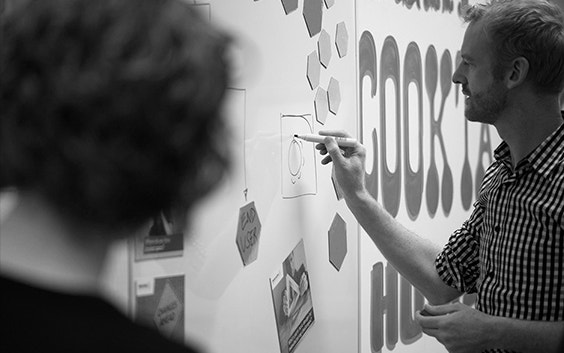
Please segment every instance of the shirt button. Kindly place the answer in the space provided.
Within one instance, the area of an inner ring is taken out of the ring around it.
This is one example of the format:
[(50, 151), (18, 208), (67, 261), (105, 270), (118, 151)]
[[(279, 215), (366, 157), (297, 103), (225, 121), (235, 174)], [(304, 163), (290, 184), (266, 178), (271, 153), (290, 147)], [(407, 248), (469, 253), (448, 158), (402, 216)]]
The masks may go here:
[(501, 226), (497, 225), (494, 227), (494, 231), (497, 233), (499, 233), (500, 229), (500, 227)]

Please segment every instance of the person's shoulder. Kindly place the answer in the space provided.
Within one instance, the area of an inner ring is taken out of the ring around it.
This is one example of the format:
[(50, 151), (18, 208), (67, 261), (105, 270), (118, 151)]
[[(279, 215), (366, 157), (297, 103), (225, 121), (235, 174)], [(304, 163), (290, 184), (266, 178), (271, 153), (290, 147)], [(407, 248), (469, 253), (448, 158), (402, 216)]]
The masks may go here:
[[(0, 275), (0, 282), (3, 292), (0, 304), (3, 317), (0, 327), (5, 335), (0, 342), (0, 351), (33, 352), (41, 350), (49, 351), (90, 353), (108, 351), (113, 352), (117, 351), (145, 353), (155, 352), (176, 353), (197, 353), (198, 351), (182, 342), (170, 339), (152, 327), (142, 325), (133, 321), (111, 303), (99, 297), (56, 292)], [(29, 340), (30, 332), (34, 338)]]
[(164, 336), (153, 328), (142, 326), (131, 322), (131, 326), (127, 333), (128, 337), (122, 337), (118, 345), (115, 349), (127, 351), (144, 352), (148, 353), (151, 352), (179, 353), (199, 353), (196, 349), (183, 343), (183, 342), (172, 340)]
[[(117, 309), (110, 303), (100, 300), (100, 314), (105, 313), (99, 316), (98, 325), (103, 326), (100, 330), (99, 335), (106, 337), (100, 341), (105, 341), (112, 351), (134, 351), (140, 353), (160, 352), (171, 353), (198, 353), (195, 349), (182, 342), (178, 339), (170, 338), (158, 331), (156, 327), (150, 326), (133, 321)], [(96, 314), (92, 313), (91, 317), (95, 320)], [(101, 309), (104, 305), (106, 309)]]

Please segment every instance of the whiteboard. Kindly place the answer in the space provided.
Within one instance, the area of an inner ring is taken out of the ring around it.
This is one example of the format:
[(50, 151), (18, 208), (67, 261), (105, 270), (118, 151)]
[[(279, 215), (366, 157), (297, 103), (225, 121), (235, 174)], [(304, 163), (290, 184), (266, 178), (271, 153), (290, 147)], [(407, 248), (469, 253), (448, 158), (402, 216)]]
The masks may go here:
[[(183, 243), (143, 243), (148, 254), (140, 254), (135, 241), (116, 246), (106, 276), (110, 296), (134, 317), (144, 315), (165, 334), (196, 344), (208, 352), (280, 352), (289, 347), (280, 343), (281, 292), (277, 289), (282, 281), (291, 281), (283, 269), (291, 254), (299, 254), (307, 268), (308, 288), (302, 295), (299, 278), (289, 284), (298, 299), (287, 302), (297, 308), (312, 308), (314, 316), (299, 316), (291, 352), (447, 352), (436, 340), (422, 335), (411, 316), (423, 299), (397, 275), (356, 222), (331, 181), (331, 166), (322, 166), (312, 143), (295, 141), (292, 134), (340, 128), (351, 132), (367, 146), (367, 177), (378, 200), (407, 227), (439, 243), (444, 243), (450, 234), (468, 215), (482, 171), (500, 140), (491, 128), (465, 122), (460, 88), (440, 78), (454, 71), (464, 28), (457, 14), (459, 1), (329, 0), (215, 0), (191, 2), (214, 24), (223, 28), (236, 39), (231, 55), (234, 65), (234, 82), (229, 89), (225, 109), (232, 132), (230, 141), (233, 169), (228, 180), (201, 204), (183, 235)], [(427, 81), (434, 76), (437, 82), (434, 96)], [(435, 160), (436, 178), (429, 168)], [(146, 307), (153, 308), (153, 315), (145, 315)]]

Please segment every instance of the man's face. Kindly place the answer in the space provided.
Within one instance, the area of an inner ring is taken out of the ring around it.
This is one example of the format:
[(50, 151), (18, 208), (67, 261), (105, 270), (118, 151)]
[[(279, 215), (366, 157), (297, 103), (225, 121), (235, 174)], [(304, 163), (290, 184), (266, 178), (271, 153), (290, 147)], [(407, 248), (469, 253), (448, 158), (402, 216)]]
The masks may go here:
[(466, 31), (463, 42), (461, 52), (462, 59), (457, 69), (453, 75), (453, 82), (462, 84), (462, 91), (465, 96), (465, 115), (468, 120), (481, 122), (490, 124), (494, 124), (505, 109), (507, 105), (507, 89), (504, 84), (503, 78), (494, 75), (495, 62), (492, 57), (493, 54), (490, 49), (490, 44), (483, 31), (483, 24), (479, 21), (470, 25)]

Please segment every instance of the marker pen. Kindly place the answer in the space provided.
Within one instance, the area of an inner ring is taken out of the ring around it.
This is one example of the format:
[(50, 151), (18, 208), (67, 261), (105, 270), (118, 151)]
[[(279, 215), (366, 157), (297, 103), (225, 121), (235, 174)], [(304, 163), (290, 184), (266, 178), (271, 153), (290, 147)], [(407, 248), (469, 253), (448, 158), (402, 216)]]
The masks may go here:
[[(324, 143), (324, 140), (325, 136), (313, 134), (295, 134), (294, 137), (301, 139), (305, 141), (320, 143)], [(357, 141), (356, 139), (336, 136), (332, 136), (336, 141), (339, 146), (344, 147), (353, 147), (356, 145)]]

